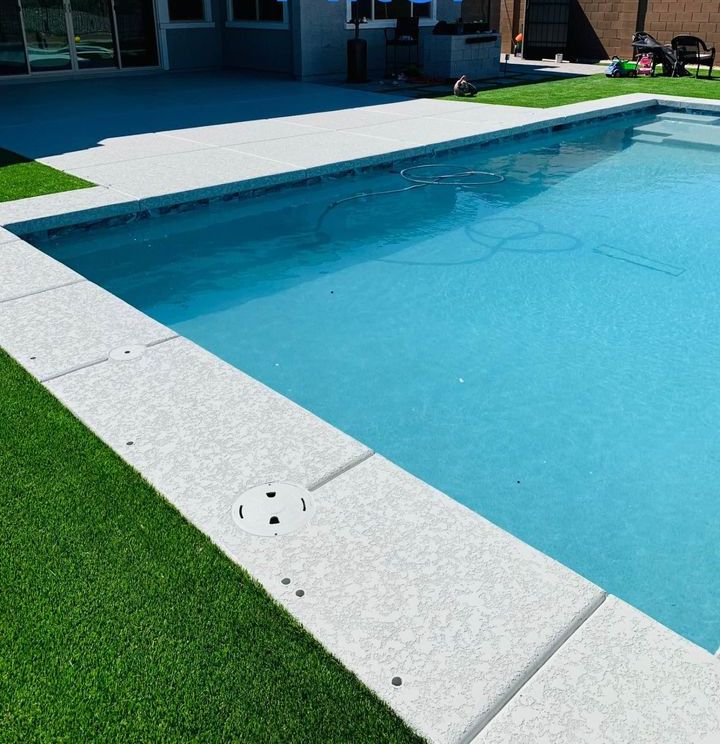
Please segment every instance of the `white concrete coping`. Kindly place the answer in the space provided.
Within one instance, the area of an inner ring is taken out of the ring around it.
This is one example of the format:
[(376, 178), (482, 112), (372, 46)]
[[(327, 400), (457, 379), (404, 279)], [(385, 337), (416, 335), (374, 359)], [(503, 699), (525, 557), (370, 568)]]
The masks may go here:
[(29, 233), (53, 227), (76, 224), (138, 211), (138, 202), (134, 197), (100, 186), (96, 186), (69, 191), (0, 203), (0, 226), (12, 227), (13, 232)]
[[(142, 356), (125, 362), (97, 364), (48, 382), (48, 388), (106, 442), (116, 449), (196, 525), (257, 578), (315, 634), (325, 646), (393, 706), (420, 732), (437, 742), (454, 742), (478, 729), (592, 611), (605, 595), (597, 587), (381, 458), (337, 430), (183, 338), (150, 347)], [(299, 532), (274, 539), (253, 536), (238, 528), (231, 516), (232, 504), (247, 487), (268, 480), (289, 480), (313, 489), (316, 512), (311, 525)], [(390, 682), (398, 674), (404, 680), (400, 690)]]
[[(371, 454), (370, 450), (270, 389), (187, 340), (178, 338), (151, 347), (138, 357), (128, 361), (111, 361), (82, 369), (46, 383), (51, 391), (191, 519), (199, 512), (204, 514), (219, 511), (229, 519), (231, 502), (246, 488), (268, 480), (288, 481), (311, 488)], [(93, 324), (93, 315), (87, 306), (86, 323)]]
[(56, 260), (38, 250), (33, 246), (13, 236), (13, 239), (0, 243), (0, 302), (21, 297), (83, 280), (81, 276)]
[(1, 227), (0, 228), (0, 244), (18, 240), (18, 236), (15, 234)]
[(715, 744), (720, 741), (720, 661), (618, 599), (611, 596), (518, 693), (502, 711), (475, 740), (474, 744), (655, 744)]
[[(65, 157), (63, 169), (102, 186), (0, 204), (0, 225), (25, 234), (197, 201), (230, 196), (238, 193), (302, 181), (310, 178), (385, 164), (497, 139), (541, 131), (549, 127), (655, 106), (659, 100), (651, 94), (632, 94), (547, 109), (529, 109), (522, 107), (493, 107), (479, 103), (418, 99), (371, 106), (372, 118), (358, 116), (356, 123), (333, 112), (312, 115), (313, 127), (303, 125), (295, 135), (278, 137), (269, 132), (267, 141), (251, 137), (250, 141), (222, 146), (197, 145), (201, 148), (87, 165), (87, 158), (79, 160), (81, 167), (74, 167)], [(152, 141), (174, 139), (169, 133)], [(322, 129), (323, 116), (327, 116), (327, 127)], [(678, 101), (665, 100), (668, 105), (678, 105)], [(278, 123), (273, 128), (287, 134)]]
[(88, 281), (81, 281), (61, 287), (0, 303), (0, 344), (41, 381), (108, 359), (109, 351), (123, 346), (150, 345), (177, 335), (174, 331), (158, 323), (105, 290)]

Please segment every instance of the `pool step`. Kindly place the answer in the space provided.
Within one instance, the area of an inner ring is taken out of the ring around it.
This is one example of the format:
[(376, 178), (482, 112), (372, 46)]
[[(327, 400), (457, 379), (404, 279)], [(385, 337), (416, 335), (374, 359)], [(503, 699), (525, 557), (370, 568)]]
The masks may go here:
[(633, 141), (660, 143), (675, 145), (720, 148), (720, 126), (712, 123), (684, 120), (674, 120), (666, 119), (641, 126), (635, 127), (633, 131)]
[(663, 136), (651, 134), (640, 134), (632, 137), (632, 142), (637, 142), (655, 144), (662, 144), (664, 140)]
[(680, 121), (694, 122), (704, 124), (715, 124), (720, 122), (720, 117), (711, 115), (687, 113), (683, 112), (664, 112), (657, 116), (658, 119)]

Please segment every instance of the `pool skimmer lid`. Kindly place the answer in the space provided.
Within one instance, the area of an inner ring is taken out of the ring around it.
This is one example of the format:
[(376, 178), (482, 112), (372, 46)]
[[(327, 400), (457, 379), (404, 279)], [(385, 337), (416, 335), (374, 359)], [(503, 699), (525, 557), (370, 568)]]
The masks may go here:
[(252, 534), (262, 536), (277, 536), (284, 535), (297, 531), (307, 524), (313, 513), (313, 507), (309, 491), (301, 486), (290, 483), (276, 481), (264, 483), (253, 487), (244, 492), (235, 502), (232, 509), (232, 515), (235, 522), (242, 529)]

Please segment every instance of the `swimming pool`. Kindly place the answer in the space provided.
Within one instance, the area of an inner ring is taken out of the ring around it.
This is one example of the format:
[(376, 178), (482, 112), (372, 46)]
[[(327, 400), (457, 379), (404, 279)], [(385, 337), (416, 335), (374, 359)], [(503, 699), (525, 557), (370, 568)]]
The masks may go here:
[(454, 171), (474, 168), (504, 175), (505, 181), (470, 190), (440, 185), (334, 203), (355, 194), (407, 187), (397, 172), (378, 172), (101, 230), (77, 231), (38, 243), (42, 249), (164, 323), (306, 407), (435, 486), (713, 652), (720, 643), (720, 436), (720, 333), (716, 206), (708, 196), (720, 189), (720, 127), (716, 118), (670, 113), (613, 120), (503, 145), (471, 148), (432, 160)]

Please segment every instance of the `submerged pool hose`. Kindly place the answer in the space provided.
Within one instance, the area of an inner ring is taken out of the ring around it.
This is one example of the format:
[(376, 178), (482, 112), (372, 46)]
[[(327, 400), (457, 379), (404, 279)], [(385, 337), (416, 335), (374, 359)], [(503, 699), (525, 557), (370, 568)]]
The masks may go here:
[[(318, 243), (326, 242), (319, 237), (323, 234), (321, 228), (328, 214), (341, 204), (363, 198), (403, 193), (415, 189), (431, 186), (450, 186), (469, 189), (482, 187), (486, 185), (499, 183), (505, 180), (504, 176), (489, 172), (458, 166), (462, 170), (425, 177), (416, 172), (422, 169), (447, 169), (449, 166), (438, 164), (423, 164), (407, 167), (398, 172), (404, 180), (410, 182), (410, 186), (387, 190), (359, 193), (343, 198), (331, 203), (321, 214), (318, 219), (314, 230)], [(486, 179), (478, 180), (482, 175)]]
[[(414, 173), (421, 169), (430, 169), (447, 168), (447, 166), (439, 164), (423, 164), (404, 168), (398, 174), (412, 185), (401, 188), (381, 191), (359, 193), (339, 200), (331, 204), (329, 210), (343, 203), (360, 198), (401, 193), (426, 186), (451, 186), (467, 188), (477, 188), (487, 185), (499, 183), (505, 180), (504, 176), (490, 172), (472, 169), (467, 169), (423, 178)], [(486, 180), (477, 180), (477, 176), (487, 176)]]

